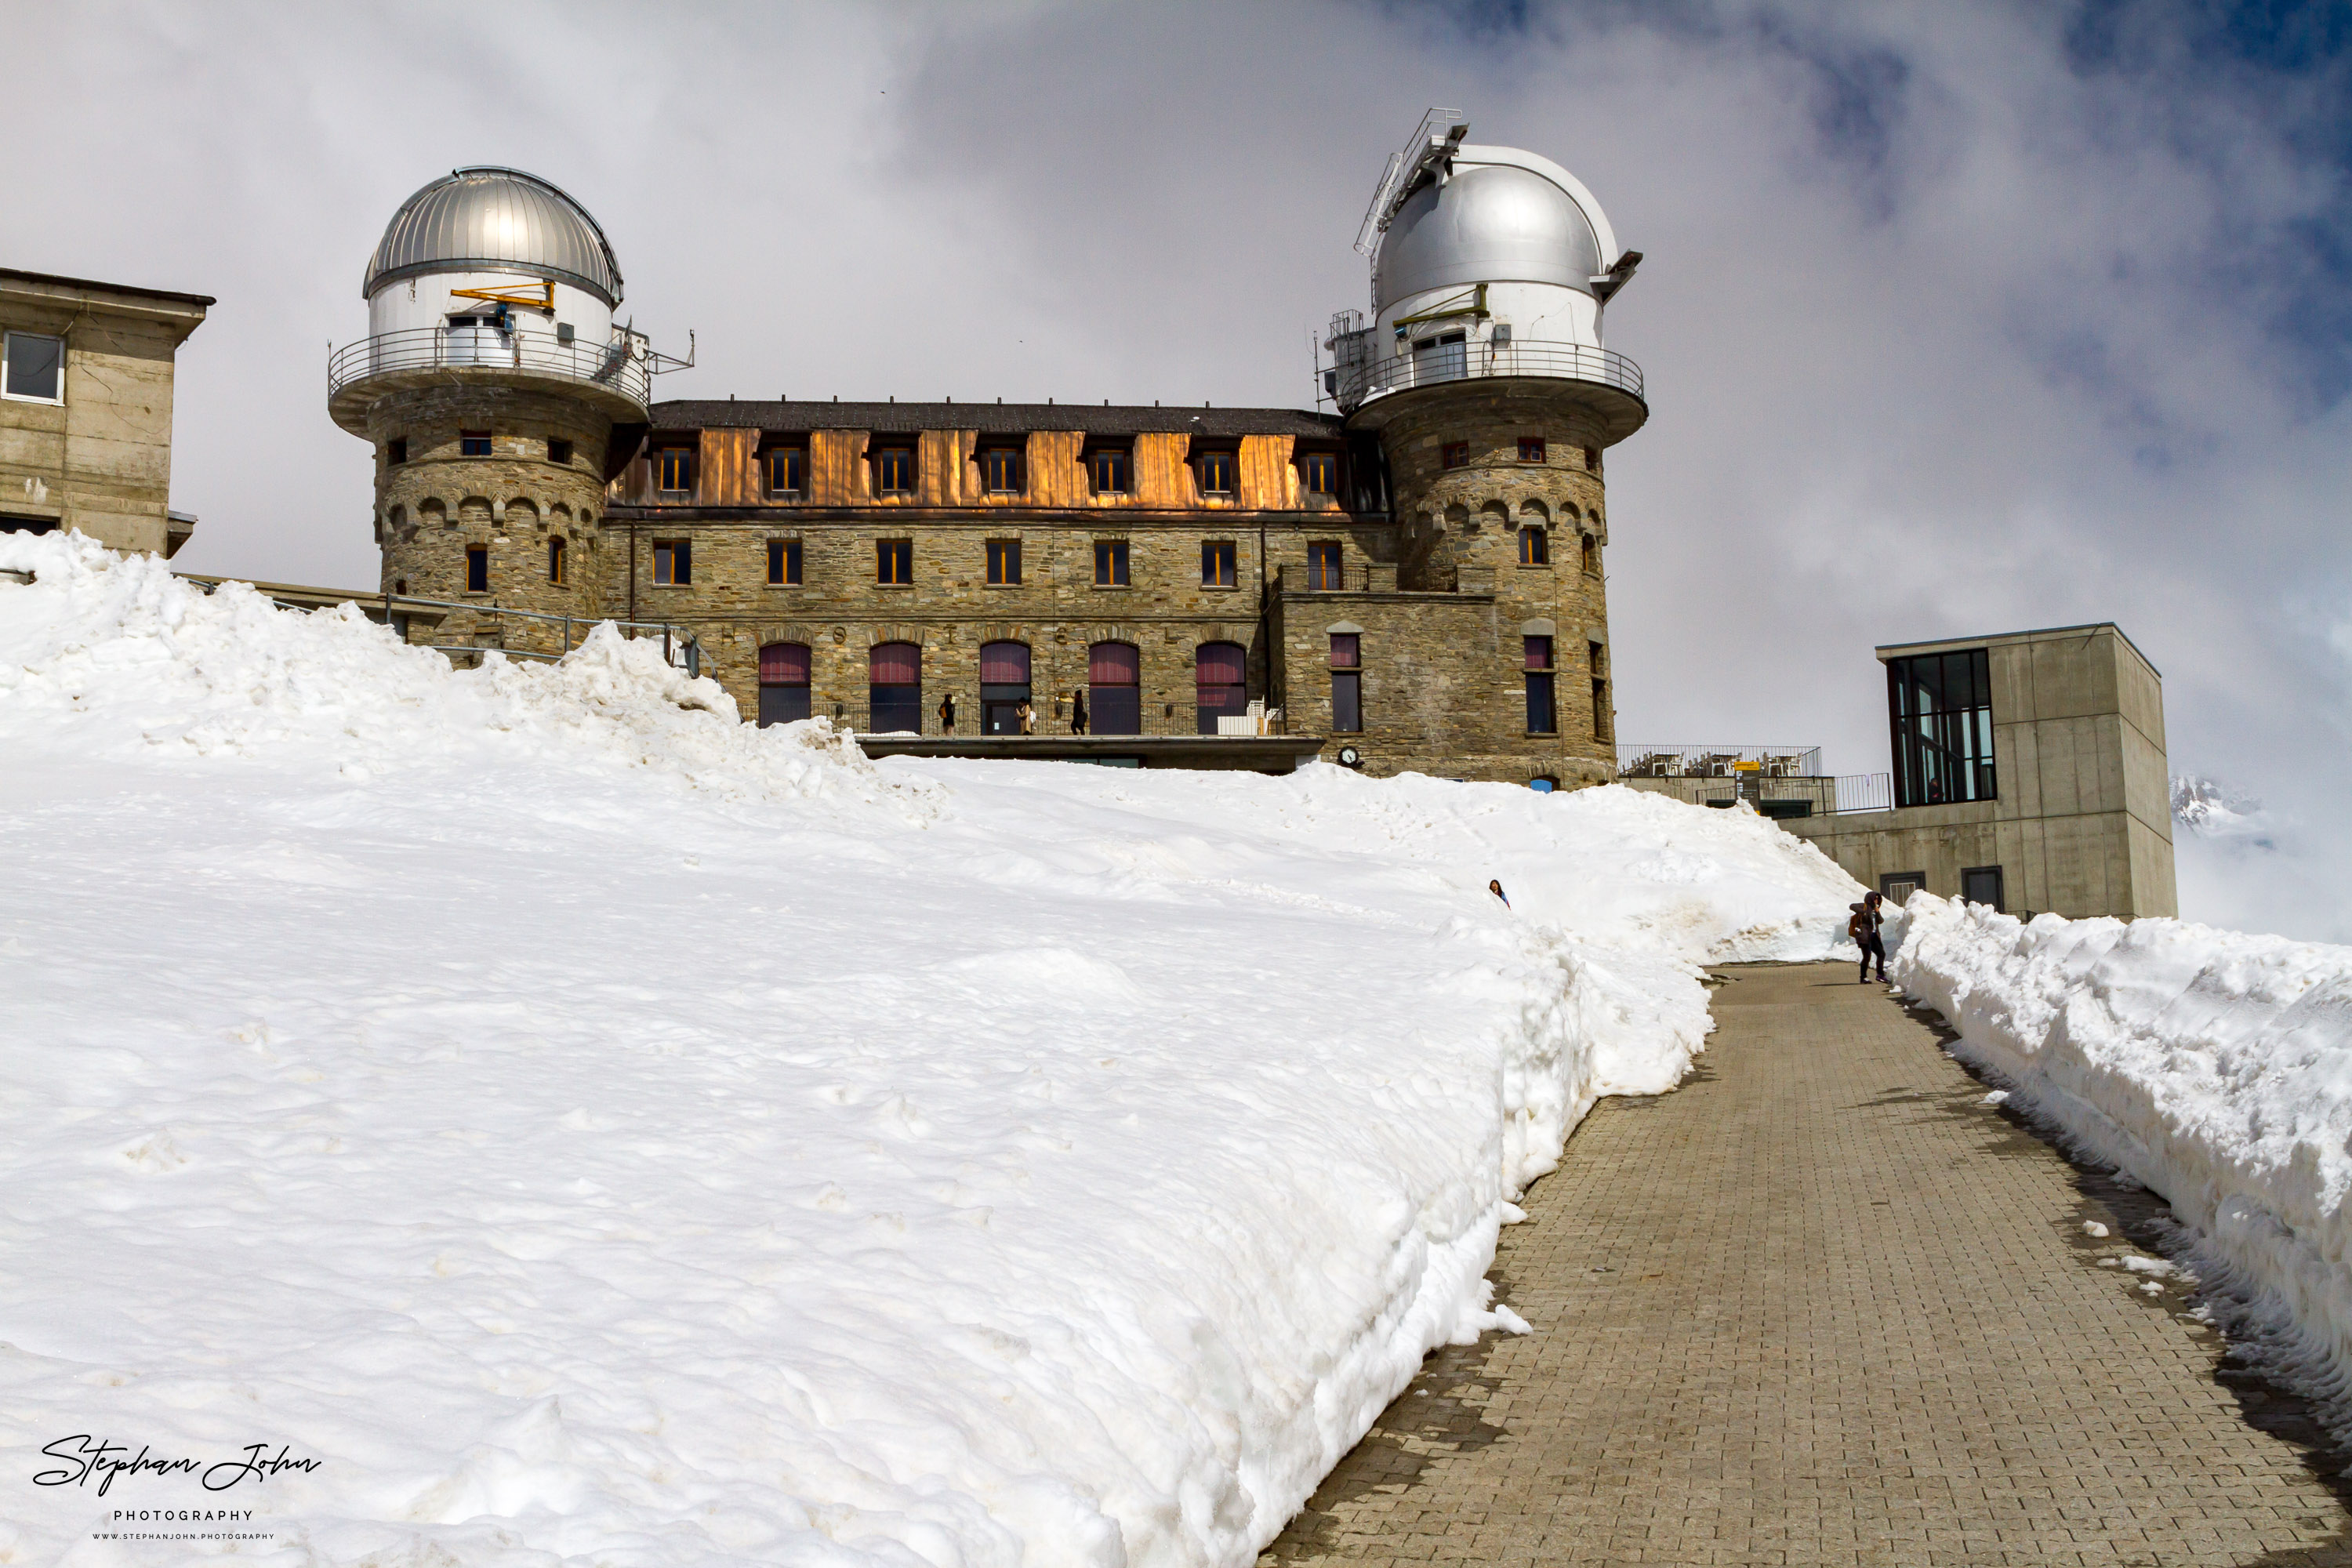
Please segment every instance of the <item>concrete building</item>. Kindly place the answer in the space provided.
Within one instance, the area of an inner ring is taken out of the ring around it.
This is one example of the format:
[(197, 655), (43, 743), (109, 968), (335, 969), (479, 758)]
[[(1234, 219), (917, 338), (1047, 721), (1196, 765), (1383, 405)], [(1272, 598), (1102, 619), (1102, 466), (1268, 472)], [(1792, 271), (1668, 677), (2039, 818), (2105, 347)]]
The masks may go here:
[(1888, 774), (1829, 779), (1718, 748), (1723, 763), (1697, 770), (1629, 759), (1626, 784), (1712, 805), (1746, 797), (1897, 904), (1916, 889), (2021, 912), (2052, 911), (2066, 916), (2174, 916), (2178, 912), (2160, 675), (2115, 624), (2102, 624), (1878, 647), (1887, 676), (1892, 768)]
[(870, 736), (869, 749), (1283, 769), (1318, 752), (1364, 767), (1564, 787), (1613, 777), (1601, 453), (1647, 419), (1640, 371), (1601, 345), (1602, 308), (1640, 258), (1620, 248), (1596, 201), (1566, 170), (1530, 153), (1465, 145), (1466, 125), (1441, 111), (1388, 166), (1359, 242), (1372, 267), (1372, 313), (1335, 320), (1325, 411), (1061, 404), (651, 401), (650, 377), (672, 363), (614, 321), (623, 288), (614, 248), (581, 205), (537, 176), (490, 167), (461, 169), (420, 189), (394, 216), (365, 274), (371, 334), (332, 358), (330, 412), (377, 453), (376, 527), (388, 612), (414, 641), (545, 656), (598, 617), (669, 627), (759, 722), (832, 716)]
[(175, 350), (204, 321), (213, 298), (0, 268), (0, 531), (30, 532), (75, 528), (114, 549), (173, 555), (193, 532), (196, 519), (169, 510)]

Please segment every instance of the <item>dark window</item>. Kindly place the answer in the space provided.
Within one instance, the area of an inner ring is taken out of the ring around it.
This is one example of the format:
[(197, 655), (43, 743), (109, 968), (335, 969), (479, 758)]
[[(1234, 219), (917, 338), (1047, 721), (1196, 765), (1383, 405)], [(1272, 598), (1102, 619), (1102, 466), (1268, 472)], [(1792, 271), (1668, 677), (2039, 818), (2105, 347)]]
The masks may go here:
[(1583, 449), (1584, 464), (1586, 470), (1598, 473), (1601, 468), (1601, 451), (1598, 447), (1588, 447)]
[(689, 585), (691, 581), (690, 543), (686, 542), (656, 542), (653, 548), (653, 578), (656, 585)]
[(777, 643), (762, 646), (759, 651), (759, 690), (757, 723), (761, 727), (808, 719), (811, 715), (811, 658), (808, 646), (793, 643)]
[(692, 488), (692, 448), (670, 447), (659, 450), (655, 456), (656, 487), (658, 491), (680, 495)]
[(1961, 875), (1961, 897), (1966, 902), (1988, 905), (1997, 911), (2004, 910), (2002, 869), (2000, 866), (1962, 869)]
[(548, 546), (548, 580), (551, 584), (563, 585), (566, 580), (566, 551), (565, 541), (560, 537), (551, 537)]
[(1240, 643), (1213, 642), (1200, 645), (1195, 653), (1197, 731), (1202, 734), (1217, 734), (1219, 718), (1244, 716), (1247, 710), (1246, 674), (1246, 651)]
[(1548, 564), (1549, 559), (1547, 531), (1538, 526), (1524, 526), (1519, 531), (1519, 561), (1522, 565), (1538, 566)]
[(1557, 733), (1553, 640), (1549, 636), (1530, 636), (1523, 637), (1526, 724), (1528, 732), (1537, 734)]
[(1236, 544), (1233, 542), (1204, 542), (1202, 547), (1202, 582), (1204, 586), (1231, 587), (1237, 585), (1236, 561)]
[(1466, 441), (1444, 443), (1441, 451), (1442, 467), (1449, 469), (1465, 467), (1469, 460), (1469, 446)]
[(1331, 634), (1329, 660), (1332, 667), (1332, 730), (1336, 732), (1360, 732), (1362, 729), (1360, 634)]
[(1911, 894), (1925, 888), (1926, 879), (1924, 871), (1908, 871), (1885, 874), (1881, 877), (1880, 890), (1885, 900), (1897, 908), (1903, 907)]
[(1311, 494), (1328, 497), (1338, 494), (1338, 458), (1336, 454), (1322, 452), (1308, 452), (1300, 458), (1300, 470), (1303, 488)]
[(920, 679), (921, 655), (919, 645), (900, 642), (876, 645), (870, 652), (869, 728), (873, 732), (921, 731), (923, 718)]
[(1118, 449), (1099, 449), (1090, 455), (1088, 467), (1095, 495), (1125, 495), (1131, 491), (1131, 465), (1129, 452)]
[(777, 447), (770, 449), (766, 455), (766, 483), (770, 494), (777, 497), (798, 498), (803, 494), (805, 483), (805, 452), (797, 447)]
[(1019, 585), (1022, 581), (1021, 542), (1017, 541), (990, 541), (985, 545), (987, 584), (991, 585)]
[(1211, 496), (1230, 496), (1235, 491), (1236, 458), (1234, 453), (1223, 451), (1209, 451), (1202, 454), (1199, 459), (1200, 486), (1203, 494)]
[(389, 466), (404, 465), (408, 461), (406, 437), (394, 437), (386, 445), (386, 461)]
[(768, 583), (772, 585), (801, 585), (803, 582), (803, 546), (800, 541), (771, 540), (768, 543)]
[(1129, 542), (1122, 540), (1104, 540), (1095, 542), (1095, 583), (1097, 586), (1113, 586), (1123, 587), (1129, 585)]
[(877, 542), (877, 584), (887, 585), (912, 585), (912, 542), (908, 540)]
[(1581, 537), (1580, 546), (1582, 570), (1589, 574), (1599, 574), (1599, 545), (1596, 536), (1586, 534)]
[(1518, 458), (1522, 463), (1541, 464), (1547, 462), (1547, 446), (1544, 438), (1522, 437), (1517, 439)]
[(490, 431), (461, 431), (460, 451), (462, 457), (488, 457), (493, 455), (492, 437)]
[(10, 331), (0, 343), (0, 357), (5, 357), (5, 389), (7, 396), (54, 402), (62, 401), (64, 342), (60, 337)]
[(547, 459), (552, 464), (568, 467), (572, 459), (573, 444), (568, 439), (551, 437), (547, 443)]
[(1553, 639), (1547, 636), (1528, 636), (1523, 637), (1523, 648), (1525, 658), (1525, 668), (1529, 670), (1549, 669), (1553, 668)]
[(980, 460), (983, 485), (987, 493), (998, 495), (1019, 493), (1023, 488), (1023, 454), (1016, 448), (998, 447), (982, 450)]
[(1439, 333), (1416, 340), (1412, 343), (1414, 375), (1417, 382), (1442, 381), (1462, 378), (1467, 372), (1466, 332), (1457, 331)]
[(1609, 741), (1612, 735), (1612, 715), (1609, 703), (1605, 646), (1597, 642), (1588, 642), (1588, 668), (1591, 674), (1592, 734), (1595, 740)]
[(1889, 660), (1887, 665), (1896, 806), (1905, 807), (1997, 798), (1988, 651), (1982, 648)]
[(1134, 645), (1108, 641), (1093, 644), (1089, 649), (1089, 731), (1094, 734), (1131, 735), (1141, 733), (1139, 676), (1139, 651)]
[(1316, 542), (1308, 545), (1307, 587), (1314, 591), (1337, 591), (1342, 587), (1342, 546), (1337, 542)]
[(875, 485), (877, 495), (912, 495), (916, 487), (915, 454), (910, 447), (884, 447), (876, 454), (874, 464)]
[(467, 588), (468, 592), (488, 592), (488, 552), (487, 546), (469, 546), (467, 550)]
[[(1011, 641), (984, 642), (980, 653), (982, 716), (982, 733), (991, 735), (1013, 735), (1024, 732), (1020, 710), (1031, 701), (1031, 650), (1027, 644)], [(1034, 711), (1033, 707), (1030, 731), (1034, 732)]]

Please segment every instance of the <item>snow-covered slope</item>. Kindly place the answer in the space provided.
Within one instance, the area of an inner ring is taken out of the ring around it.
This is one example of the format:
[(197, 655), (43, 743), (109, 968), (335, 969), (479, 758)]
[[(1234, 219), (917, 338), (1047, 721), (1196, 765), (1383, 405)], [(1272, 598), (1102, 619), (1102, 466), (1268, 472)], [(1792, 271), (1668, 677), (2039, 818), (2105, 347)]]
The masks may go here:
[[(0, 537), (0, 565), (37, 574), (0, 587), (0, 1563), (178, 1563), (226, 1543), (95, 1539), (114, 1510), (255, 1510), (238, 1560), (275, 1563), (1239, 1564), (1273, 1534), (1435, 1344), (1503, 1325), (1482, 1277), (1517, 1196), (1599, 1094), (1670, 1089), (1707, 1027), (1696, 961), (1824, 952), (1857, 890), (1833, 866), (1760, 819), (1612, 789), (1570, 796), (1311, 769), (1286, 780), (1008, 763), (874, 763), (822, 723), (754, 731), (723, 694), (605, 632), (560, 667), (459, 671), (347, 614), (287, 614), (233, 586), (212, 597), (78, 539)], [(76, 1437), (212, 1464), (260, 1444), (319, 1464), (212, 1492), (186, 1473), (76, 1477)]]
[(1943, 1013), (1962, 1036), (1956, 1051), (2011, 1082), (2014, 1102), (2059, 1125), (2084, 1147), (2162, 1194), (2189, 1228), (2208, 1283), (2241, 1293), (2257, 1321), (2289, 1332), (2305, 1386), (2338, 1393), (2352, 1367), (2352, 1231), (2344, 1203), (2352, 1184), (2352, 949), (2168, 921), (2066, 920), (2045, 914), (2026, 924), (1987, 909), (1914, 895), (1891, 973), (1898, 986)]

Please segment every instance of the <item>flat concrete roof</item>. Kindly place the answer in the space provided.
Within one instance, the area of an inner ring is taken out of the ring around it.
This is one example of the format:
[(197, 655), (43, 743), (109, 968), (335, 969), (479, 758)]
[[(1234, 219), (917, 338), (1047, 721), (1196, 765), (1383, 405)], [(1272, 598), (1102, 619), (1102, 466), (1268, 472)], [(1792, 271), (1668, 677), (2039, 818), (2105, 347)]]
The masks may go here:
[(2113, 633), (2160, 677), (2160, 672), (2115, 622), (2106, 622), (1969, 637), (1941, 638), (1924, 642), (1876, 646), (1874, 655), (1882, 661), (1893, 657), (2021, 643), (2105, 631)]
[(167, 301), (201, 308), (208, 308), (217, 302), (215, 298), (191, 293), (155, 289), (136, 286), (4, 268), (0, 268), (0, 279), (67, 289), (97, 291), (146, 300)]

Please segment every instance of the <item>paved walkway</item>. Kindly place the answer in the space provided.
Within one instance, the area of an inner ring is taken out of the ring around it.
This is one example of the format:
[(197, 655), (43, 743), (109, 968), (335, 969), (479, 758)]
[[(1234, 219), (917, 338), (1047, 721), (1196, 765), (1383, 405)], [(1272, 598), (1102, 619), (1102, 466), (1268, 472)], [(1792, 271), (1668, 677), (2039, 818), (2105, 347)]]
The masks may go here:
[(2148, 1194), (2079, 1172), (1984, 1100), (1985, 1090), (1940, 1052), (1935, 1029), (1842, 965), (1727, 968), (1703, 1073), (1671, 1096), (1603, 1103), (1575, 1135), (1562, 1167), (1529, 1193), (1530, 1223), (1507, 1229), (1494, 1278), (1537, 1332), (1439, 1352), (1261, 1562), (1752, 1564), (2352, 1564), (2352, 1514), (2319, 1476), (2331, 1464), (2298, 1405), (2220, 1366), (2221, 1339), (2194, 1320), (2177, 1284), (2149, 1295), (2116, 1260), (2163, 1211)]

